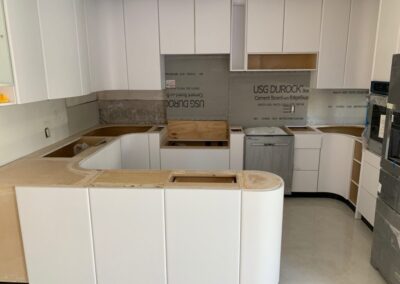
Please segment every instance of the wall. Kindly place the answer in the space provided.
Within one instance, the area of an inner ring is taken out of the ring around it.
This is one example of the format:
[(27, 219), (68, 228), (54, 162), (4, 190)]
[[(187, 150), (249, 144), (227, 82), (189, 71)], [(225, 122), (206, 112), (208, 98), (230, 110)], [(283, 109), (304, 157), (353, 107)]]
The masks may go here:
[[(0, 107), (0, 165), (3, 165), (37, 150), (61, 140), (77, 132), (92, 126), (98, 124), (98, 109), (96, 101), (86, 102), (82, 104), (68, 106), (65, 99), (54, 100), (18, 105)], [(51, 132), (51, 137), (46, 140), (44, 132), (44, 127), (49, 127)]]

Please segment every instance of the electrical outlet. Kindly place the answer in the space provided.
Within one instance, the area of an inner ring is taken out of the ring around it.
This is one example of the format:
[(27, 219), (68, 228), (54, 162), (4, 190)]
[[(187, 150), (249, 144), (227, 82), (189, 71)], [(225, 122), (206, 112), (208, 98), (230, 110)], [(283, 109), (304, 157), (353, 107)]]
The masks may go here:
[(51, 133), (49, 128), (47, 126), (44, 130), (45, 136), (46, 138), (50, 138), (51, 137)]

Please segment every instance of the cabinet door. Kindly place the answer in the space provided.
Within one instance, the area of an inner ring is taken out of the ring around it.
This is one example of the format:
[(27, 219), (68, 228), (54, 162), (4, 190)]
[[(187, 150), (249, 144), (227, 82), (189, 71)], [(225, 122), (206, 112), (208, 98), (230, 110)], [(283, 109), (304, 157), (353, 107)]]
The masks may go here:
[(322, 135), (320, 134), (297, 134), (296, 132), (295, 137), (295, 142), (294, 147), (297, 149), (317, 149), (321, 148), (322, 139)]
[(319, 167), (320, 149), (295, 149), (294, 154), (294, 170), (313, 171), (318, 171)]
[(247, 49), (248, 53), (259, 53), (282, 52), (283, 46), (284, 7), (284, 0), (248, 0), (247, 9), (248, 12), (247, 17)]
[(319, 50), (322, 6), (322, 0), (285, 0), (285, 7), (284, 38), (283, 51), (285, 52), (318, 52)]
[(159, 10), (160, 32), (160, 40), (161, 54), (194, 54), (195, 50), (194, 5), (194, 0), (159, 0)]
[(345, 89), (346, 88), (370, 89), (370, 84), (372, 71), (375, 42), (379, 9), (379, 0), (352, 0), (347, 53), (346, 60), (346, 64), (344, 84)]
[(162, 70), (162, 62), (160, 54), (158, 11), (158, 0), (124, 0), (125, 27), (127, 52), (129, 83), (129, 89), (134, 90), (161, 90), (164, 70)]
[(230, 54), (230, 40), (231, 0), (195, 0), (195, 52), (198, 54)]
[(357, 206), (357, 210), (366, 218), (371, 225), (374, 225), (376, 206), (376, 202), (377, 198), (361, 187), (359, 190)]
[(120, 189), (116, 188), (110, 189), (92, 188), (90, 192), (90, 199), (92, 218), (94, 246), (98, 284), (121, 283), (144, 283), (159, 284), (166, 283), (166, 271), (164, 205), (164, 189)]
[(350, 184), (352, 167), (354, 144), (354, 140), (346, 135), (338, 134), (324, 134), (321, 152), (319, 173), (318, 192), (326, 192), (335, 193), (347, 199), (349, 195), (349, 188)]
[(166, 189), (166, 233), (168, 276), (168, 283), (179, 284), (219, 284), (224, 283), (239, 284), (240, 231), (241, 190), (212, 190)]
[(293, 180), (292, 191), (295, 192), (317, 192), (318, 184), (318, 171), (301, 171), (295, 170), (293, 173)]
[(124, 169), (150, 169), (150, 159), (149, 138), (147, 134), (132, 134), (130, 135), (126, 135), (121, 138), (121, 145), (122, 167)]
[(75, 9), (76, 17), (76, 22), (78, 42), (79, 61), (80, 65), (80, 71), (82, 86), (82, 95), (85, 95), (91, 93), (90, 79), (89, 60), (87, 30), (87, 25), (85, 9), (85, 0), (74, 0)]
[(41, 27), (44, 55), (44, 59), (46, 71), (48, 94), (50, 99), (73, 97), (82, 95), (82, 87), (81, 83), (77, 32), (74, 2), (69, 0), (38, 0), (39, 8), (39, 15)]
[(89, 55), (89, 62), (91, 77), (91, 87), (92, 91), (113, 90), (128, 90), (128, 78), (125, 35), (124, 20), (124, 13), (123, 0), (86, 0), (87, 25), (88, 33)]
[(376, 168), (371, 165), (368, 163), (363, 161), (361, 175), (360, 182), (360, 186), (364, 188), (364, 189), (376, 198), (379, 190), (380, 189), (379, 176), (380, 172), (380, 168)]
[(4, 11), (3, 2), (0, 2), (0, 84), (12, 85), (13, 81), (12, 69), (11, 62), (9, 46), (9, 42), (7, 32), (5, 17)]
[(68, 284), (72, 283), (81, 284), (95, 284), (96, 280), (92, 236), (88, 188), (16, 188), (18, 208), (26, 261), (29, 281), (30, 283), (51, 284)]
[(36, 0), (27, 1), (21, 0), (6, 0), (4, 2), (8, 25), (8, 32), (12, 39), (10, 42), (12, 58), (13, 58), (13, 67), (15, 75), (15, 85), (19, 103), (28, 103), (47, 99), (47, 93), (46, 78), (43, 55), (43, 50), (39, 20), (38, 9), (38, 4)]
[(382, 0), (380, 6), (378, 26), (378, 30), (375, 51), (374, 65), (373, 76), (373, 80), (386, 81), (390, 81), (391, 66), (392, 62), (392, 57), (397, 51), (399, 42), (400, 20), (399, 14), (400, 10), (400, 1), (396, 0)]
[(347, 50), (348, 34), (350, 18), (351, 0), (325, 0), (323, 6), (320, 49), (318, 63), (317, 88), (343, 88), (344, 83), (346, 56)]

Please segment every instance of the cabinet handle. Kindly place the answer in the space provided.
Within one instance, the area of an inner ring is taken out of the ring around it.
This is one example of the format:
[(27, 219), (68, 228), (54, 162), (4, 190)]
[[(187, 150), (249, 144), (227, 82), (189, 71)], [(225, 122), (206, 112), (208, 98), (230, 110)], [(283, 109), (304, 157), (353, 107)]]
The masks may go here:
[(251, 144), (251, 146), (257, 146), (266, 147), (271, 146), (269, 147), (273, 146), (271, 147), (276, 146), (289, 146), (289, 144), (279, 143), (254, 143), (255, 144)]

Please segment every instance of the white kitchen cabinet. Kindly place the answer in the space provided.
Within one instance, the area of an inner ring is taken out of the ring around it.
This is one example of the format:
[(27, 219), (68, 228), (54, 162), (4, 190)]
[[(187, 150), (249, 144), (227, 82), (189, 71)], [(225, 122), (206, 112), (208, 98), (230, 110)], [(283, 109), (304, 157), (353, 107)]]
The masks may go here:
[(164, 200), (164, 189), (137, 189), (115, 188), (110, 189), (94, 188), (90, 190), (90, 194), (95, 258), (98, 284), (119, 283), (150, 283), (159, 284), (166, 283), (166, 262), (165, 239)]
[(369, 193), (376, 198), (377, 198), (378, 192), (380, 188), (379, 177), (380, 171), (380, 167), (376, 168), (366, 162), (362, 162), (362, 168), (360, 182), (360, 186)]
[(163, 62), (164, 58), (160, 55), (159, 26), (158, 13), (158, 0), (124, 0), (124, 6), (125, 28), (126, 37), (127, 57), (129, 89), (134, 90), (159, 90), (163, 89), (164, 66)]
[(159, 170), (161, 169), (161, 160), (160, 155), (161, 139), (162, 135), (166, 134), (166, 130), (164, 127), (162, 131), (156, 132), (148, 133), (149, 141), (149, 153), (150, 169)]
[(324, 134), (323, 136), (321, 152), (319, 173), (318, 188), (318, 192), (326, 192), (338, 194), (346, 199), (349, 197), (349, 188), (351, 179), (354, 145), (354, 139), (349, 136), (341, 134)]
[(230, 29), (231, 15), (231, 0), (195, 0), (195, 50), (196, 54), (230, 54), (230, 37), (231, 33)]
[(292, 192), (317, 192), (318, 186), (318, 178), (319, 172), (317, 171), (308, 171), (294, 170), (293, 175)]
[(294, 170), (305, 171), (318, 171), (319, 167), (320, 153), (320, 149), (295, 149), (294, 154)]
[(127, 53), (126, 47), (123, 0), (85, 0), (86, 8), (89, 52), (89, 58), (91, 89), (94, 93), (96, 91), (113, 90), (125, 90), (129, 89), (128, 80)]
[(109, 142), (101, 149), (96, 152), (82, 161), (80, 164), (81, 167), (87, 169), (122, 169), (121, 144), (121, 139), (116, 139), (115, 141)]
[(231, 129), (230, 138), (230, 162), (229, 169), (234, 170), (240, 171), (243, 170), (244, 164), (244, 140), (245, 136), (243, 130), (240, 128), (233, 128), (237, 130), (235, 131)]
[(317, 149), (321, 148), (322, 140), (322, 136), (324, 135), (318, 134), (308, 134), (295, 133), (295, 141), (294, 148), (297, 149)]
[(282, 52), (283, 48), (284, 11), (284, 0), (248, 0), (247, 5), (247, 53), (267, 53)]
[(74, 0), (75, 13), (76, 17), (76, 23), (78, 42), (79, 61), (80, 67), (80, 75), (81, 79), (82, 91), (81, 95), (86, 95), (92, 92), (91, 91), (89, 62), (88, 38), (87, 37), (87, 25), (85, 5), (85, 0)]
[[(372, 74), (374, 50), (375, 45), (379, 6), (379, 0), (352, 0), (352, 1), (347, 49), (346, 64), (344, 79), (344, 88), (369, 89)], [(336, 37), (339, 35), (337, 32)]]
[(160, 32), (160, 42), (161, 54), (195, 54), (195, 8), (194, 0), (159, 0), (159, 10)]
[(232, 190), (188, 189), (167, 189), (165, 195), (167, 260), (168, 274), (168, 283), (179, 284), (219, 284), (224, 283), (235, 284), (239, 283), (240, 234), (241, 190)]
[(12, 68), (11, 61), (8, 36), (6, 23), (3, 2), (2, 0), (0, 3), (0, 67), (0, 85), (12, 85), (13, 81), (13, 72)]
[(43, 46), (43, 50), (46, 74), (48, 95), (50, 99), (64, 98), (78, 96), (82, 96), (82, 91), (80, 63), (80, 58), (78, 48), (78, 41), (76, 20), (74, 2), (67, 0), (38, 0), (39, 16)]
[(22, 0), (6, 0), (4, 3), (7, 20), (7, 27), (10, 38), (11, 55), (14, 73), (14, 81), (18, 99), (18, 103), (27, 103), (45, 100), (47, 99), (47, 93), (46, 78), (43, 55), (43, 50), (38, 11), (38, 2), (35, 0), (26, 1)]
[(357, 200), (357, 210), (373, 227), (375, 218), (376, 204), (377, 198), (369, 193), (368, 191), (361, 187), (360, 186)]
[(150, 169), (150, 159), (149, 138), (147, 134), (129, 134), (121, 137), (121, 145), (122, 167), (124, 169)]
[(72, 283), (79, 284), (96, 284), (95, 264), (93, 254), (93, 245), (88, 188), (46, 188), (16, 187), (18, 209), (28, 275), (30, 283), (51, 284), (68, 284)]
[[(346, 59), (350, 18), (351, 4), (352, 0), (325, 0), (323, 4), (323, 8), (321, 30), (320, 53), (319, 53), (316, 83), (316, 88), (342, 88), (344, 84), (344, 75), (346, 63)], [(360, 38), (356, 35), (354, 40), (358, 40)]]
[(228, 170), (230, 166), (230, 153), (229, 149), (200, 149), (192, 148), (194, 149), (176, 148), (178, 149), (170, 148), (161, 148), (161, 169), (167, 169), (169, 170), (173, 169), (178, 170)]
[(399, 15), (400, 11), (400, 1), (396, 0), (380, 0), (380, 5), (377, 36), (375, 50), (374, 63), (372, 79), (380, 81), (390, 81), (390, 77), (392, 61), (392, 56), (399, 50), (400, 38), (400, 19)]
[(285, 0), (285, 11), (283, 52), (319, 52), (321, 24), (322, 4), (323, 0)]

